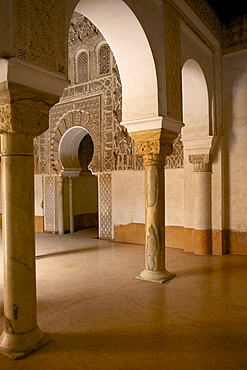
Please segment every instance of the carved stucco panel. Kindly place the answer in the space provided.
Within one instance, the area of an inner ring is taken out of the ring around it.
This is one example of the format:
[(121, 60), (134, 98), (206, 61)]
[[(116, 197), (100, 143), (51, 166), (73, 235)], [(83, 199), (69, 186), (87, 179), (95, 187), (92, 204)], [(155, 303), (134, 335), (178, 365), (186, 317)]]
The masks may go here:
[[(58, 174), (61, 170), (61, 166), (58, 155), (58, 149), (59, 143), (62, 137), (66, 131), (70, 128), (74, 126), (79, 126), (83, 127), (88, 131), (92, 138), (94, 145), (94, 153), (92, 161), (90, 165), (90, 169), (95, 173), (101, 171), (101, 149), (100, 145), (101, 141), (100, 139), (101, 131), (101, 123), (99, 119), (100, 115), (100, 111), (101, 103), (100, 104), (101, 96), (96, 97), (82, 100), (73, 104), (73, 108), (68, 109), (68, 105), (66, 112), (58, 119), (56, 124), (50, 127), (50, 150), (51, 166), (53, 170)], [(53, 108), (53, 111), (59, 110), (60, 106)], [(93, 113), (96, 111), (96, 114)]]
[(37, 2), (37, 1), (34, 2), (30, 0), (15, 0), (14, 4), (15, 20), (15, 36), (17, 52), (17, 57), (49, 70), (63, 74), (66, 74), (66, 43), (65, 20), (65, 0), (45, 0)]

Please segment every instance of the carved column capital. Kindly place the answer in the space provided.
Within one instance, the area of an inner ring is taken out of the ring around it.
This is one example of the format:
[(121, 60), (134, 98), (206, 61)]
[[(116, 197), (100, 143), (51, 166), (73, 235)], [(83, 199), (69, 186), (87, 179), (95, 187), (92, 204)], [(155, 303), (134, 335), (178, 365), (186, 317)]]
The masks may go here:
[(154, 130), (150, 130), (135, 132), (129, 134), (135, 142), (136, 154), (142, 156), (144, 161), (144, 166), (149, 166), (153, 165), (158, 166), (164, 166), (165, 164), (166, 157), (172, 154), (173, 148), (173, 142), (177, 135), (177, 133), (162, 129), (156, 129)]
[(193, 166), (194, 172), (210, 172), (211, 170), (211, 155), (209, 154), (197, 154), (193, 155), (189, 155), (189, 162), (193, 164)]
[(27, 133), (33, 136), (38, 136), (49, 128), (49, 109), (58, 101), (58, 97), (55, 95), (43, 92), (33, 88), (10, 82), (5, 82), (0, 84), (0, 133)]

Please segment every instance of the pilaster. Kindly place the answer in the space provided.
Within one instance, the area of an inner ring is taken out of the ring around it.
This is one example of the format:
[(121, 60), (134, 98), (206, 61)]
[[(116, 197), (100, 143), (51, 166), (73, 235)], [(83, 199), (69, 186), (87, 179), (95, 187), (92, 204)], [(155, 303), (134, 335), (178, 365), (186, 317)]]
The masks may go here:
[(207, 255), (212, 253), (212, 242), (211, 219), (211, 158), (210, 154), (198, 154), (196, 155), (189, 155), (189, 162), (193, 164), (194, 200), (194, 253), (201, 255)]

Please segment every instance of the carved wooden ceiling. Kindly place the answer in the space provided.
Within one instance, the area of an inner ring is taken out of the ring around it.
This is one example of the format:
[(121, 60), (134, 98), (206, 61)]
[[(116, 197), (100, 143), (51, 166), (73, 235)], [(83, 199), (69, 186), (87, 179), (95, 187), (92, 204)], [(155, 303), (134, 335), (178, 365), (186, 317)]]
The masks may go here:
[(222, 22), (228, 22), (232, 19), (240, 16), (247, 15), (247, 1), (245, 0), (224, 1), (220, 0), (207, 0), (207, 1), (214, 10)]

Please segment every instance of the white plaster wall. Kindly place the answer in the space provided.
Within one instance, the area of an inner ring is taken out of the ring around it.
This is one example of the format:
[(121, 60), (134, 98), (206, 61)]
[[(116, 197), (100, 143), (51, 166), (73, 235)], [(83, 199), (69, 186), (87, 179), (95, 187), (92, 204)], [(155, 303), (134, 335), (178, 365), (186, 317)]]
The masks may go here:
[[(145, 206), (144, 183), (144, 171), (116, 171), (112, 173), (112, 209), (113, 225), (126, 225), (132, 223), (145, 223)], [(176, 169), (174, 170), (165, 170), (166, 198), (166, 225), (180, 226), (184, 226), (184, 169)]]
[(145, 211), (144, 188), (144, 171), (116, 171), (112, 173), (112, 215), (113, 225), (124, 225), (132, 223), (145, 223)]
[(89, 174), (85, 174), (73, 180), (73, 185), (74, 207), (74, 215), (84, 214), (91, 213), (98, 213), (98, 196), (97, 180), (96, 176)]
[(222, 163), (223, 139), (218, 139), (216, 147), (214, 148), (213, 155), (212, 171), (211, 180), (211, 203), (212, 223), (211, 228), (215, 230), (223, 230), (225, 226), (224, 225), (224, 221), (223, 212), (224, 208), (223, 189), (223, 180)]
[(38, 216), (43, 216), (44, 212), (43, 211), (43, 182), (42, 175), (35, 175), (34, 178), (34, 182), (35, 200), (35, 215)]
[(185, 215), (184, 220), (184, 227), (189, 228), (194, 228), (194, 198), (193, 185), (194, 187), (193, 178), (193, 166), (189, 161), (189, 156), (188, 151), (185, 150), (184, 155), (184, 183), (180, 185), (184, 190), (184, 211)]
[(165, 185), (166, 189), (165, 194), (165, 222), (166, 226), (184, 226), (184, 168), (178, 169), (169, 169), (165, 170)]
[(229, 228), (232, 230), (243, 231), (247, 231), (247, 144), (247, 51), (242, 51), (228, 55), (223, 58), (224, 88), (225, 108), (225, 113), (227, 129), (229, 161), (229, 176), (225, 177), (229, 185), (228, 189), (229, 201), (226, 207), (229, 211)]
[[(2, 193), (2, 186), (1, 171), (1, 162), (0, 164), (0, 195)], [(0, 213), (2, 213), (2, 197), (0, 196)]]

